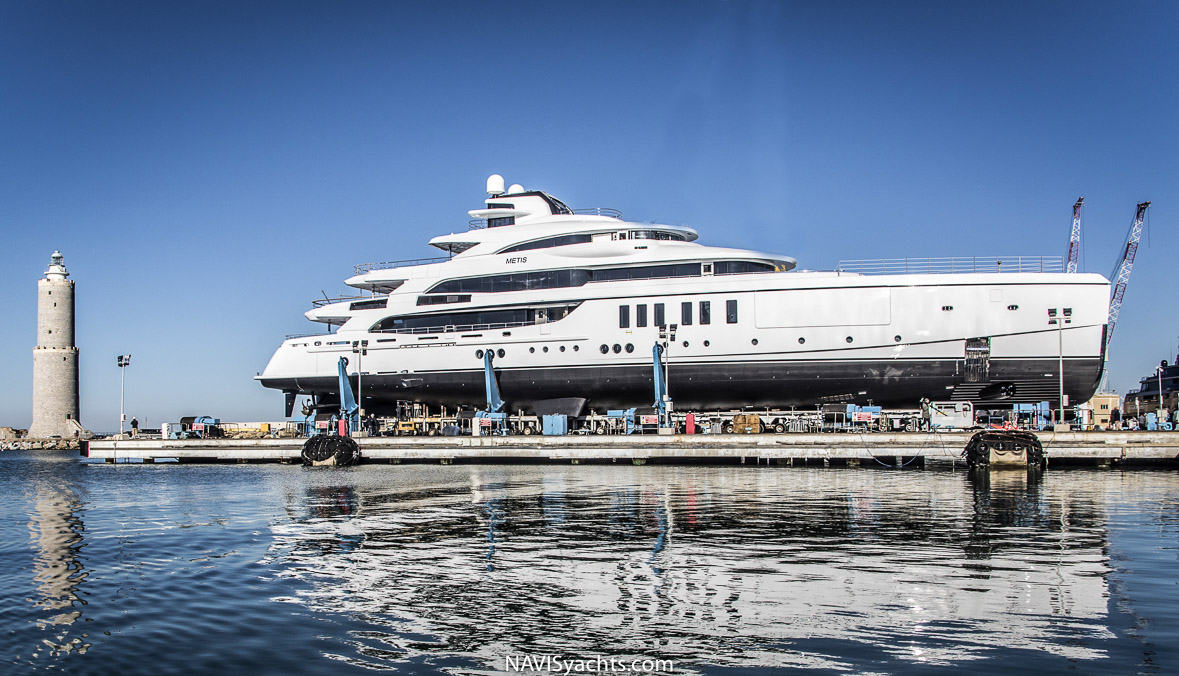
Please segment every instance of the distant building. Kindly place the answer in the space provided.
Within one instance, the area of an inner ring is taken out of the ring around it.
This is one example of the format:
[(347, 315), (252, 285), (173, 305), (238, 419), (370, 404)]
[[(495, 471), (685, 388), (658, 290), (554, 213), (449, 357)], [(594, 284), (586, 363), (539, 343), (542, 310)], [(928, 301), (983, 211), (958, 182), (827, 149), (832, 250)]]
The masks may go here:
[[(1139, 389), (1126, 393), (1122, 411), (1128, 416), (1136, 416), (1154, 412), (1161, 407), (1175, 412), (1179, 393), (1179, 364), (1169, 364), (1164, 361), (1150, 374), (1141, 378)], [(1175, 359), (1179, 362), (1179, 356)]]
[(1082, 423), (1084, 429), (1100, 428), (1104, 430), (1109, 429), (1113, 411), (1120, 407), (1120, 396), (1114, 393), (1098, 392), (1082, 408), (1085, 418)]
[(79, 392), (78, 349), (74, 344), (74, 281), (66, 279), (69, 275), (60, 252), (54, 251), (44, 279), (38, 279), (37, 344), (33, 351), (33, 401), (32, 422), (28, 433), (28, 437), (43, 438), (54, 436), (69, 438), (86, 434), (79, 422)]

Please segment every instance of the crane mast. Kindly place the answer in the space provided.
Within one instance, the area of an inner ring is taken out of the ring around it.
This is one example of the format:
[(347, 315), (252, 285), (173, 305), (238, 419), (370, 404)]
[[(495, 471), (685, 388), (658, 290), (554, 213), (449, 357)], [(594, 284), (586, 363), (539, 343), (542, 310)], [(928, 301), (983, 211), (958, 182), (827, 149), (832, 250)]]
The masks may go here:
[(1073, 208), (1073, 217), (1066, 271), (1068, 273), (1075, 273), (1078, 269), (1079, 254), (1081, 241), (1081, 211), (1084, 200), (1084, 197), (1080, 197), (1075, 204)]
[(1140, 239), (1145, 213), (1151, 202), (1147, 201), (1138, 204), (1135, 219), (1133, 223), (1119, 264), (1116, 272), (1117, 276), (1111, 297), (1106, 335), (1106, 354), (1108, 349), (1118, 317), (1127, 285), (1130, 277)]

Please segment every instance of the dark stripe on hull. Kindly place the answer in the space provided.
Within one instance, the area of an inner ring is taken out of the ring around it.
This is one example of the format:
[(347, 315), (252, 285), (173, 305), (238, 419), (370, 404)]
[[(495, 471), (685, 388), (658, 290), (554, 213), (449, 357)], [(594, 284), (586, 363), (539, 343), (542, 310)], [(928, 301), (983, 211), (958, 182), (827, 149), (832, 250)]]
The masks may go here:
[[(677, 408), (685, 410), (711, 410), (750, 407), (808, 407), (828, 401), (912, 408), (924, 397), (935, 401), (970, 400), (980, 407), (1058, 400), (1058, 360), (997, 360), (991, 360), (987, 382), (966, 384), (962, 360), (791, 362), (692, 365), (672, 363), (669, 376), (670, 392)], [(509, 409), (531, 411), (532, 401), (580, 396), (588, 400), (587, 407), (597, 410), (651, 405), (654, 400), (652, 366), (631, 366), (496, 370), (499, 387)], [(378, 414), (390, 412), (398, 399), (436, 405), (481, 407), (486, 403), (482, 369), (466, 371), (363, 376), (364, 408)], [(1089, 400), (1097, 388), (1103, 365), (1100, 359), (1066, 360), (1064, 390), (1073, 405)], [(336, 377), (288, 379), (263, 379), (263, 386), (317, 396), (322, 403), (338, 402)]]

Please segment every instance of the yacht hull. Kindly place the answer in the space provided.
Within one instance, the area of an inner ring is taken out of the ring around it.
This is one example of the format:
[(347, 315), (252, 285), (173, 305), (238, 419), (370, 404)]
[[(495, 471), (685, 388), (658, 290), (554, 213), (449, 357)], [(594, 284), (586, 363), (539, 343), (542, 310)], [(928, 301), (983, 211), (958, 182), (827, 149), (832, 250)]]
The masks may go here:
[[(961, 359), (908, 360), (838, 360), (722, 362), (677, 364), (673, 358), (669, 370), (669, 391), (677, 408), (695, 410), (801, 407), (843, 402), (911, 408), (921, 399), (972, 401), (984, 408), (989, 401), (998, 406), (1059, 399), (1059, 361), (1052, 358), (992, 360), (987, 378), (968, 383)], [(652, 365), (496, 369), (496, 378), (508, 410), (533, 412), (533, 402), (575, 396), (586, 398), (586, 408), (603, 412), (608, 409), (651, 406), (654, 398)], [(378, 414), (393, 411), (398, 399), (436, 405), (481, 407), (485, 404), (484, 373), (479, 368), (411, 374), (365, 374), (362, 384), (352, 377), (353, 390), (361, 387), (366, 410)], [(1101, 358), (1069, 359), (1065, 365), (1064, 392), (1074, 402), (1086, 401), (1096, 391), (1103, 365)], [(339, 401), (337, 380), (329, 377), (263, 379), (264, 386), (315, 396), (319, 405), (330, 406)]]

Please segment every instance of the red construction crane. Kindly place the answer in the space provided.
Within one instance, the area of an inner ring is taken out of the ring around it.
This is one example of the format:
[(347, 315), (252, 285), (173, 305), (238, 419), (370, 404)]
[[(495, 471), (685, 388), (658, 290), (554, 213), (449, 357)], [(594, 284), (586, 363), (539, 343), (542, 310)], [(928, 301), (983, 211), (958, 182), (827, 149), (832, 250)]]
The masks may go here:
[(1140, 239), (1145, 213), (1151, 202), (1147, 201), (1138, 204), (1135, 219), (1130, 229), (1120, 262), (1115, 270), (1117, 276), (1111, 297), (1106, 335), (1106, 353), (1108, 356), (1108, 349), (1118, 317), (1125, 292), (1131, 273)]
[(1078, 269), (1078, 264), (1081, 241), (1081, 213), (1084, 197), (1080, 197), (1075, 204), (1073, 208), (1073, 217), (1066, 271), (1068, 273), (1075, 273)]

